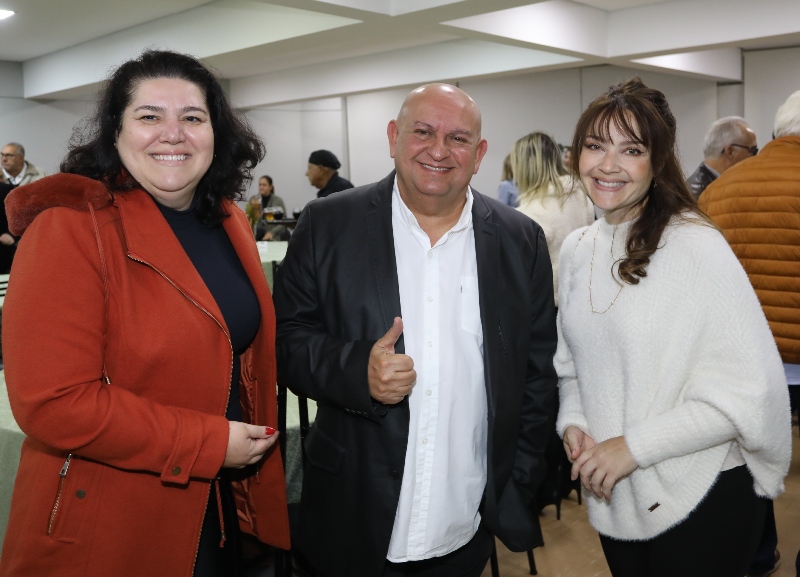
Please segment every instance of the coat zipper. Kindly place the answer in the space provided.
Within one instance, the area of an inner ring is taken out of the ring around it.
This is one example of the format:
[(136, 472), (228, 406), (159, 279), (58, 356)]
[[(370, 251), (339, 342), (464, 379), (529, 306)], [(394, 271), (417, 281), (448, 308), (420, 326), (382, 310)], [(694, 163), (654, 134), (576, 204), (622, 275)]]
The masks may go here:
[[(151, 268), (177, 290), (190, 302), (203, 312), (216, 323), (226, 337), (231, 351), (231, 361), (228, 373), (232, 375), (233, 365), (233, 349), (230, 337), (222, 325), (217, 318), (188, 295), (173, 281), (153, 265), (145, 261), (132, 256), (128, 254), (128, 258)], [(226, 407), (230, 399), (230, 387), (227, 388), (228, 392), (225, 405)]]
[(72, 454), (68, 454), (64, 463), (59, 473), (60, 478), (61, 478), (55, 503), (52, 510), (49, 521), (47, 535), (51, 535), (54, 522), (60, 504), (65, 483), (65, 479), (71, 462)]
[[(134, 261), (149, 267), (163, 278), (186, 298), (190, 302), (203, 312), (217, 324), (222, 331), (228, 341), (231, 352), (231, 362), (228, 374), (232, 376), (233, 364), (233, 349), (230, 337), (222, 325), (217, 318), (188, 295), (173, 281), (157, 268), (148, 262), (128, 254), (127, 257)], [(194, 573), (200, 542), (200, 533), (198, 536), (194, 557), (192, 563), (192, 573)], [(230, 385), (228, 383), (225, 408), (230, 401)], [(201, 533), (205, 517), (207, 507), (206, 505), (201, 520)], [(211, 498), (211, 493), (213, 481), (209, 486), (209, 493), (208, 498)]]

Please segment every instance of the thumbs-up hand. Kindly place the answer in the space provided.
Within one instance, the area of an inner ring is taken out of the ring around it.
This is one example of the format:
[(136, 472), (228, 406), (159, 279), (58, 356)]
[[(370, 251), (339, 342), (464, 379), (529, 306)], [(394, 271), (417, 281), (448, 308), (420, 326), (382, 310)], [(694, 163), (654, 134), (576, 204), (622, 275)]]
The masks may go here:
[(368, 370), (368, 379), (371, 397), (384, 404), (396, 404), (409, 394), (416, 380), (416, 374), (413, 361), (409, 356), (402, 354), (395, 354), (394, 347), (403, 330), (403, 325), (401, 317), (396, 317), (390, 330), (374, 344), (370, 354)]

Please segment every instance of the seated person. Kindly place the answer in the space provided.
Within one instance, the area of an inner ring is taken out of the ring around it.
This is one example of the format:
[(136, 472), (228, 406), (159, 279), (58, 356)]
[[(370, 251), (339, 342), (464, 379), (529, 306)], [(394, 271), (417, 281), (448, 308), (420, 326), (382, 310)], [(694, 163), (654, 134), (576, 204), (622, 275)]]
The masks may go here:
[(265, 215), (265, 209), (273, 209), (281, 212), (280, 218), (286, 215), (285, 203), (280, 197), (274, 194), (274, 187), (272, 178), (267, 175), (259, 177), (259, 195), (252, 198), (247, 207), (247, 215), (254, 229), (256, 241), (284, 240), (288, 235), (285, 226), (280, 224), (271, 224)]

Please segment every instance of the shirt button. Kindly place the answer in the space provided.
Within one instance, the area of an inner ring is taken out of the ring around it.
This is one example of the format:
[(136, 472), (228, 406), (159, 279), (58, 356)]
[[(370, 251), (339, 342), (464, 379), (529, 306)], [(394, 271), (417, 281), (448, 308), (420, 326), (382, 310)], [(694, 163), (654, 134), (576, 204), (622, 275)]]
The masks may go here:
[(429, 259), (433, 258), (433, 253), (432, 251), (428, 251), (427, 256)]
[(422, 441), (423, 444), (428, 444), (428, 440), (427, 438), (423, 438)]
[(428, 302), (432, 302), (433, 301), (433, 297), (432, 296), (428, 296), (427, 299)]
[(431, 348), (433, 345), (432, 341), (428, 341), (427, 343), (427, 347)]
[(86, 493), (85, 490), (77, 490), (76, 493), (77, 498), (82, 499), (86, 497)]
[(174, 467), (172, 471), (172, 473), (174, 476), (178, 476), (180, 475), (182, 471), (181, 467)]
[(432, 390), (431, 389), (427, 389), (426, 391), (426, 395), (429, 396), (433, 395), (432, 394)]
[(389, 471), (389, 477), (394, 480), (398, 480), (400, 477), (400, 473), (395, 469), (393, 469)]

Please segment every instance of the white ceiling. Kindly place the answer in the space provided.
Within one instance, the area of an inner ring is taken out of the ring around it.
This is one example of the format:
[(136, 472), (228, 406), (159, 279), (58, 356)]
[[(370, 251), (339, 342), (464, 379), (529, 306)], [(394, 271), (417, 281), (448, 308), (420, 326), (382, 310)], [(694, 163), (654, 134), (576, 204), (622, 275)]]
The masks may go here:
[(0, 61), (21, 62), (25, 99), (85, 98), (93, 94), (110, 69), (148, 47), (161, 47), (192, 53), (214, 67), (230, 84), (233, 101), (249, 108), (429, 82), (600, 64), (662, 70), (725, 82), (741, 82), (741, 50), (800, 45), (800, 1), (796, 0), (413, 0), (83, 0), (0, 0), (0, 9), (15, 10), (16, 16), (0, 22)]

